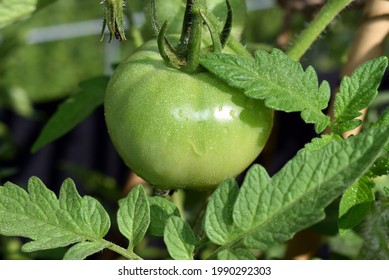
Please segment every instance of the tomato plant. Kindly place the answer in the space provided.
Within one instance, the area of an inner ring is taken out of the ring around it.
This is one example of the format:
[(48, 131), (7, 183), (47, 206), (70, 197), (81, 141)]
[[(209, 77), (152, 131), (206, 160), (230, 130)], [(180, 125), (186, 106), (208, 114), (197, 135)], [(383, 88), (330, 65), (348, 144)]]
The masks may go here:
[(230, 87), (207, 72), (202, 72), (191, 75), (168, 67), (159, 54), (156, 41), (150, 41), (118, 67), (109, 84), (105, 99), (105, 115), (109, 133), (117, 150), (128, 166), (147, 181), (160, 188), (188, 188), (201, 189), (214, 187), (223, 180), (236, 176), (251, 164), (263, 148), (269, 136), (273, 120), (273, 112), (264, 106), (263, 102), (247, 98), (241, 91)]
[(204, 1), (187, 1), (182, 33), (178, 43), (173, 47), (166, 36), (167, 22), (160, 29), (154, 2), (152, 8), (152, 21), (159, 39), (146, 44), (128, 59), (116, 70), (109, 83), (104, 104), (108, 129), (113, 142), (119, 153), (129, 167), (148, 182), (159, 188), (182, 188), (205, 189), (214, 188), (222, 181), (236, 176), (251, 164), (263, 148), (269, 136), (272, 125), (272, 111), (264, 106), (263, 102), (245, 97), (242, 91), (234, 89), (202, 69), (198, 65), (201, 51), (208, 52), (203, 47), (203, 24), (207, 25), (211, 34), (212, 42), (211, 50), (220, 52), (226, 43), (232, 27), (232, 6), (227, 2), (226, 22), (221, 32), (217, 31), (219, 25), (211, 18)]
[[(0, 107), (0, 155), (0, 259), (58, 258), (71, 259), (99, 258), (156, 259), (309, 259), (389, 259), (389, 98), (382, 81), (388, 64), (383, 46), (388, 34), (387, 19), (389, 1), (315, 0), (266, 1), (248, 0), (103, 0), (100, 6), (93, 0), (0, 1)], [(23, 55), (33, 60), (20, 60), (16, 47), (24, 48)], [(272, 138), (265, 155), (260, 154), (271, 132)], [(91, 28), (98, 16), (102, 34)], [(80, 88), (74, 93), (74, 84), (66, 73), (77, 79)], [(50, 98), (35, 99), (41, 88)], [(25, 73), (33, 74), (36, 79), (26, 79)], [(64, 55), (63, 49), (71, 50), (72, 56)], [(17, 70), (10, 66), (24, 62)], [(50, 26), (42, 28), (50, 17)], [(20, 20), (30, 16), (34, 21)]]

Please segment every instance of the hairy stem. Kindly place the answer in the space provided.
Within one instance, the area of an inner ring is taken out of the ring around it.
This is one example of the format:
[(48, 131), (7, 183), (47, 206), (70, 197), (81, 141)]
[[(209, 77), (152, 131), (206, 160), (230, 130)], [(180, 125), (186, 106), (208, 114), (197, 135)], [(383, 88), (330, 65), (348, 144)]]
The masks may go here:
[(124, 248), (121, 247), (111, 242), (104, 240), (107, 244), (109, 244), (107, 248), (113, 251), (130, 260), (142, 260), (142, 258), (133, 252)]
[[(230, 35), (228, 38), (227, 44), (229, 48), (231, 48), (236, 54), (248, 57), (251, 57), (251, 53), (240, 43), (237, 39)], [(220, 28), (217, 29), (222, 30), (221, 26), (219, 21), (213, 13), (208, 13), (207, 15), (207, 19), (209, 20), (212, 25), (219, 27)]]
[(301, 58), (326, 27), (346, 6), (350, 4), (354, 0), (329, 0), (322, 8), (319, 13), (309, 25), (299, 36), (287, 53), (291, 58), (297, 61)]

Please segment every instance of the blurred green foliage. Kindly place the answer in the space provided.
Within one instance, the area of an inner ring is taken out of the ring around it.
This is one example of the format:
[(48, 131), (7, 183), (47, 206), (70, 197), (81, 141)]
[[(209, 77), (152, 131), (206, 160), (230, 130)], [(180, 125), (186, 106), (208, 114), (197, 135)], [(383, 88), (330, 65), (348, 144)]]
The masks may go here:
[(104, 67), (104, 45), (99, 42), (99, 34), (84, 37), (48, 42), (29, 44), (28, 39), (33, 29), (76, 22), (98, 18), (101, 14), (101, 5), (96, 4), (96, 1), (90, 0), (79, 1), (75, 0), (58, 1), (37, 12), (28, 20), (11, 25), (1, 30), (2, 40), (0, 59), (0, 66), (2, 74), (1, 84), (7, 88), (16, 87), (22, 88), (33, 102), (39, 102), (48, 101), (64, 97), (75, 92), (79, 81), (92, 76), (102, 74)]
[[(73, 0), (57, 1), (34, 14), (30, 19), (9, 26), (0, 30), (2, 38), (0, 46), (0, 72), (2, 77), (0, 83), (5, 88), (20, 88), (32, 102), (42, 102), (54, 100), (68, 96), (76, 92), (79, 81), (93, 76), (100, 75), (104, 72), (104, 53), (105, 45), (99, 41), (99, 34), (76, 38), (30, 44), (29, 39), (33, 31), (40, 28), (97, 19), (102, 17), (102, 6), (92, 0), (77, 1)], [(318, 40), (304, 58), (320, 71), (330, 71), (338, 68), (347, 56), (347, 47), (351, 42), (355, 25), (359, 17), (359, 9), (351, 9), (346, 11), (331, 26), (322, 39)], [(277, 37), (283, 29), (283, 12), (280, 7), (275, 6), (264, 10), (250, 11), (246, 19), (246, 24), (243, 39), (250, 49), (277, 47)], [(296, 12), (290, 20), (291, 39), (297, 36), (307, 20), (302, 14)], [(145, 3), (139, 4), (139, 1), (129, 1), (130, 11), (137, 12), (148, 11)], [(129, 54), (132, 50), (131, 42), (124, 42), (125, 54)], [(148, 29), (142, 26), (145, 37), (149, 39)]]

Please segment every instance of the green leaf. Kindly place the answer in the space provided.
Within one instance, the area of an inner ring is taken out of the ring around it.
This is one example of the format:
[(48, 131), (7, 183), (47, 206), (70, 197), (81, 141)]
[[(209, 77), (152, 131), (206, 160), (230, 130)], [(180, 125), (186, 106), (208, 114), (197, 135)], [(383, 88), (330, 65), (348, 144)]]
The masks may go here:
[(220, 184), (211, 197), (206, 210), (205, 219), (205, 230), (208, 237), (212, 242), (216, 244), (221, 245), (227, 242), (231, 237), (237, 233), (237, 228), (233, 222), (232, 214), (233, 212), (233, 207), (239, 192), (238, 186), (235, 180), (229, 180)]
[(264, 51), (256, 51), (254, 60), (246, 57), (224, 54), (206, 54), (201, 57), (201, 64), (210, 71), (230, 85), (244, 90), (245, 94), (251, 98), (264, 100), (266, 106), (276, 110), (288, 112), (301, 112), (301, 117), (305, 122), (315, 124), (315, 129), (317, 133), (321, 132), (329, 125), (329, 118), (321, 110), (327, 108), (330, 96), (330, 90), (328, 82), (324, 82), (319, 86), (317, 76), (313, 68), (309, 67), (304, 71), (300, 63), (293, 60), (279, 49), (274, 49), (270, 54)]
[(37, 11), (37, 9), (41, 8), (56, 1), (57, 0), (17, 0), (19, 1), (11, 0), (2, 0), (0, 3), (0, 28), (4, 27), (13, 23), (17, 21), (25, 19), (29, 17), (33, 13)]
[(164, 241), (167, 247), (169, 253), (172, 258), (176, 260), (192, 260), (194, 252), (195, 246), (195, 236), (193, 232), (188, 223), (184, 221), (180, 218), (175, 216), (171, 216), (168, 220), (165, 227), (164, 234)]
[(104, 237), (108, 231), (110, 227), (110, 220), (108, 214), (100, 203), (95, 199), (89, 196), (81, 197), (78, 193), (74, 184), (73, 180), (67, 179), (69, 180), (65, 180), (61, 188), (59, 196), (59, 201), (60, 207), (66, 210), (67, 214), (70, 215), (72, 220), (79, 220), (84, 221), (80, 224), (75, 224), (73, 225), (86, 234), (93, 235), (95, 238), (100, 239)]
[(90, 234), (93, 233), (96, 238), (103, 238), (108, 231), (110, 226), (108, 222), (109, 217), (108, 214), (103, 207), (95, 198), (88, 196), (84, 196), (82, 200), (81, 207), (82, 211), (81, 212), (81, 216), (84, 222), (84, 229), (85, 225), (90, 230)]
[(370, 170), (372, 174), (371, 176), (374, 177), (380, 176), (389, 175), (389, 151), (385, 151), (382, 156), (379, 157), (374, 163), (371, 169)]
[(374, 189), (375, 183), (367, 176), (363, 176), (352, 186), (343, 194), (340, 204), (339, 209), (339, 219), (338, 224), (340, 233), (342, 234), (346, 233), (350, 229), (352, 229), (360, 223), (369, 213), (371, 205), (375, 198), (374, 193)]
[[(371, 127), (374, 127), (385, 126), (389, 125), (389, 106), (382, 114), (378, 120), (377, 121), (377, 122), (372, 124)], [(389, 145), (387, 145), (386, 150), (388, 153), (389, 151)]]
[(373, 208), (368, 217), (358, 229), (358, 231), (362, 237), (364, 241), (363, 245), (360, 251), (359, 259), (374, 260), (389, 260), (389, 249), (388, 245), (389, 235), (389, 205), (388, 201), (378, 201), (373, 204)]
[(332, 141), (335, 140), (333, 135), (324, 134), (320, 136), (322, 137), (317, 137), (312, 139), (310, 143), (307, 143), (304, 147), (306, 151), (313, 152), (321, 149)]
[(368, 131), (341, 141), (333, 141), (316, 152), (301, 151), (276, 174), (271, 179), (261, 166), (255, 166), (250, 169), (241, 189), (234, 207), (233, 217), (235, 222), (243, 231), (240, 235), (223, 245), (223, 250), (233, 246), (241, 239), (245, 245), (251, 248), (266, 249), (275, 244), (289, 239), (297, 232), (316, 223), (324, 217), (324, 208), (328, 205), (367, 171), (389, 141), (389, 126), (366, 130)]
[[(268, 193), (263, 192), (265, 187), (271, 184), (271, 178), (263, 167), (259, 165), (253, 165), (249, 170), (246, 175), (245, 179), (243, 183), (233, 211), (234, 211), (233, 215), (234, 221), (239, 227), (245, 230), (249, 230), (252, 226), (252, 225), (257, 223), (257, 220), (261, 220), (266, 219), (266, 211), (261, 212), (257, 209), (265, 205), (258, 205), (258, 201), (266, 200), (270, 201), (271, 199)], [(257, 212), (255, 214), (253, 210)]]
[(98, 107), (103, 104), (105, 91), (108, 81), (108, 77), (103, 76), (90, 79), (80, 83), (81, 91), (70, 97), (58, 107), (57, 111), (53, 115), (46, 124), (37, 139), (34, 143), (31, 150), (34, 153), (46, 145), (61, 137), (73, 129), (77, 125), (86, 118)]
[(21, 247), (24, 251), (28, 252), (67, 246), (74, 243), (86, 241), (92, 241), (100, 239), (108, 232), (110, 225), (109, 216), (98, 201), (90, 197), (85, 196), (81, 198), (77, 192), (73, 181), (69, 179), (65, 180), (61, 188), (59, 201), (54, 194), (37, 177), (32, 177), (28, 183), (28, 192), (21, 188), (11, 183), (7, 183), (2, 187), (0, 187), (0, 234), (8, 236), (19, 236), (28, 238), (34, 240)]
[(73, 181), (69, 179), (64, 181), (60, 190), (59, 199), (59, 203), (61, 208), (65, 210), (72, 216), (76, 218), (80, 211), (82, 202), (82, 198), (78, 193), (75, 186)]
[(169, 217), (173, 215), (179, 217), (180, 217), (180, 213), (178, 208), (171, 202), (164, 198), (157, 196), (152, 197), (148, 197), (148, 201), (150, 206), (150, 215), (151, 219), (150, 224), (148, 230), (149, 233), (155, 236), (163, 236), (166, 223)]
[(344, 77), (341, 82), (339, 92), (335, 97), (335, 101), (334, 114), (335, 120), (332, 126), (333, 131), (339, 134), (352, 130), (360, 125), (361, 121), (354, 119), (362, 114), (359, 112), (370, 105), (375, 98), (378, 92), (377, 91), (388, 64), (388, 61), (386, 57), (379, 57), (379, 58), (369, 61), (358, 67), (351, 77)]
[(217, 259), (220, 260), (256, 260), (255, 256), (254, 256), (250, 250), (243, 248), (238, 248), (236, 249), (227, 249), (222, 251), (217, 254)]
[(388, 107), (381, 116), (378, 120), (373, 126), (373, 127), (380, 126), (384, 126), (389, 125), (389, 107)]
[(109, 247), (109, 243), (108, 242), (94, 241), (92, 242), (86, 241), (77, 244), (71, 247), (66, 253), (64, 257), (64, 260), (82, 260), (89, 256), (94, 254), (104, 249)]
[(150, 209), (149, 205), (144, 189), (142, 185), (138, 185), (133, 189), (129, 193), (126, 198), (119, 200), (119, 208), (117, 216), (117, 219), (120, 232), (129, 240), (130, 246), (132, 248), (142, 240), (149, 226), (150, 220)]

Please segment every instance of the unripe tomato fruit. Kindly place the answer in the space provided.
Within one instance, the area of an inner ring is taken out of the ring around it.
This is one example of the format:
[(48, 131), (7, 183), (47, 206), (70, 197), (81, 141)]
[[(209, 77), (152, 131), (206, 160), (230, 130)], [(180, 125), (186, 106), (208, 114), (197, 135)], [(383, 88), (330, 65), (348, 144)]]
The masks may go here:
[(126, 164), (141, 177), (156, 187), (168, 189), (188, 188), (202, 190), (216, 187), (223, 180), (236, 176), (251, 164), (262, 150), (269, 136), (273, 120), (273, 112), (264, 106), (263, 102), (247, 98), (242, 92), (229, 86), (206, 71), (190, 75), (167, 66), (160, 56), (155, 41), (151, 41), (139, 49), (117, 68), (108, 85), (104, 104), (106, 122), (109, 134), (116, 149)]

